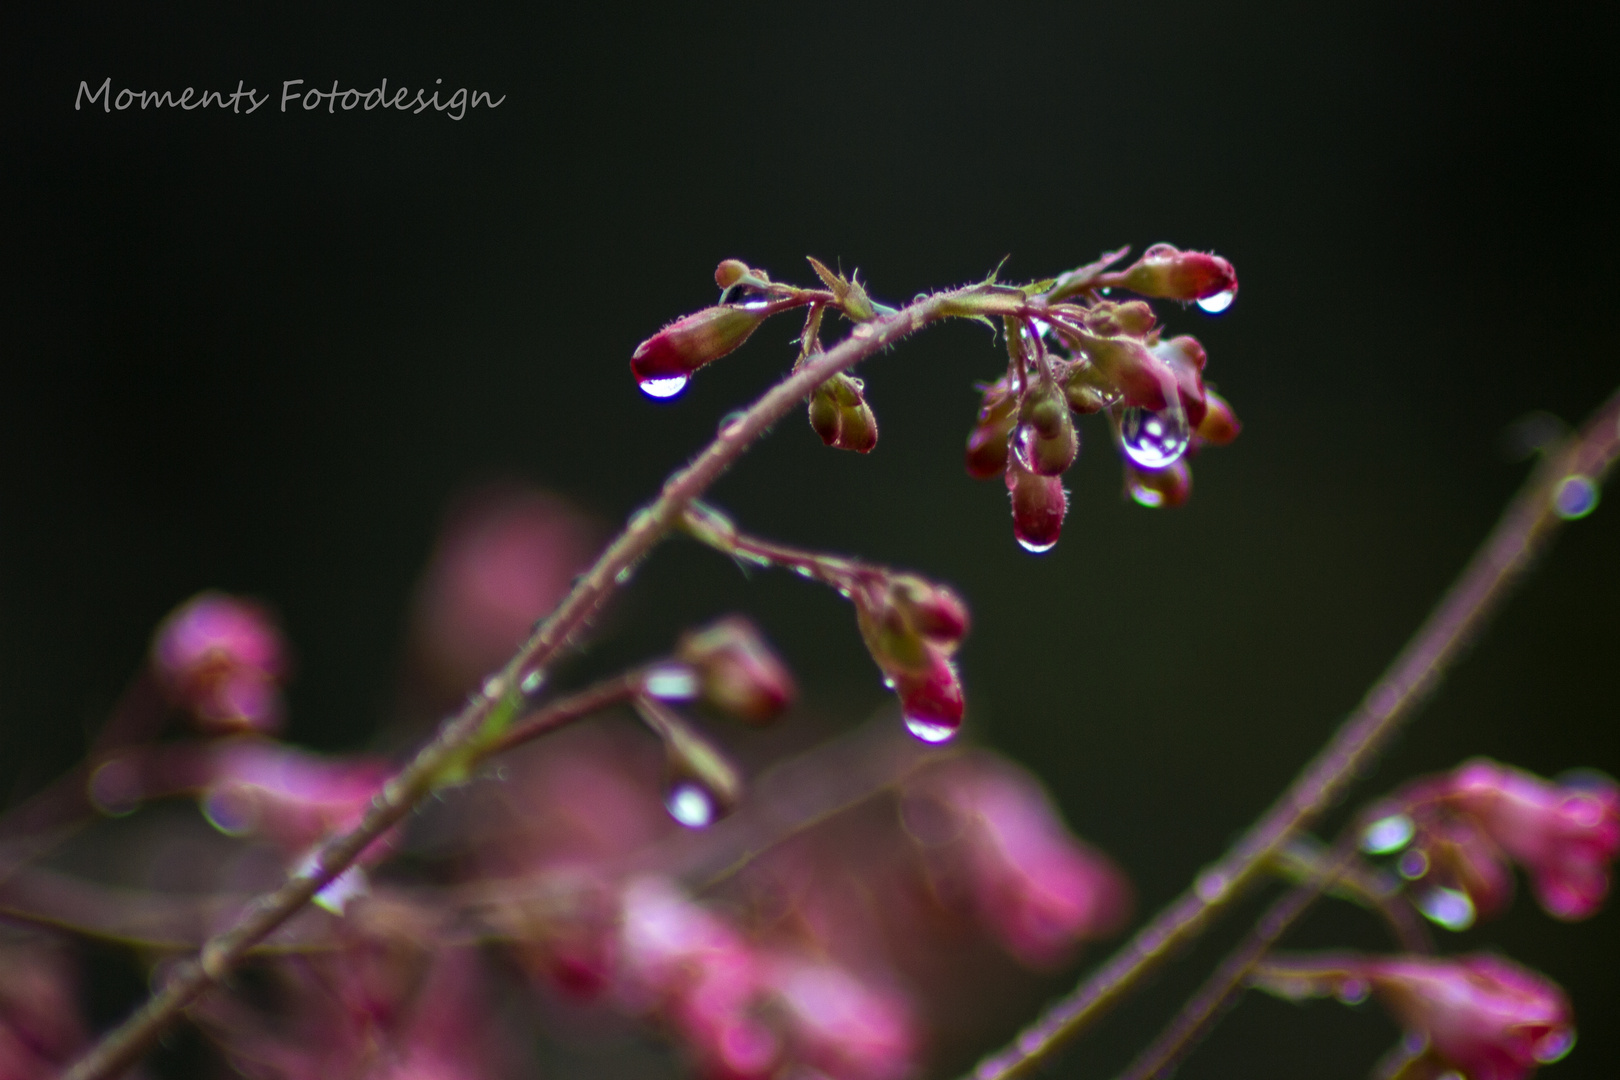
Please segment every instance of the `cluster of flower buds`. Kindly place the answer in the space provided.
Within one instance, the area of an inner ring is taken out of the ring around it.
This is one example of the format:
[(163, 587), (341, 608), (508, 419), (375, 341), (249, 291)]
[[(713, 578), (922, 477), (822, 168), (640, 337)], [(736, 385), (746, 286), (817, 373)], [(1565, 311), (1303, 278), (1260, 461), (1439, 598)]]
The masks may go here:
[[(597, 992), (624, 1010), (660, 1020), (691, 1055), (700, 1075), (728, 1080), (817, 1074), (833, 1080), (899, 1080), (914, 1070), (917, 1038), (909, 1004), (897, 992), (863, 979), (843, 967), (790, 949), (757, 944), (717, 911), (692, 900), (666, 878), (646, 876), (629, 880), (616, 892), (616, 918), (603, 920), (596, 903), (573, 907), (591, 914), (585, 923), (572, 927), (555, 906), (545, 931), (569, 946), (551, 953), (574, 961), (553, 971), (570, 993)], [(583, 956), (592, 967), (588, 979), (581, 978), (577, 963)], [(581, 943), (605, 932), (612, 939), (584, 948)]]
[(856, 609), (858, 626), (868, 650), (899, 699), (908, 731), (925, 742), (942, 742), (952, 737), (961, 726), (965, 709), (961, 682), (951, 658), (969, 627), (967, 607), (953, 591), (914, 575), (866, 567), (848, 591)]
[(874, 412), (864, 399), (864, 383), (859, 379), (844, 373), (839, 373), (820, 385), (812, 394), (809, 405), (809, 419), (812, 428), (827, 446), (865, 454), (871, 452), (877, 444), (878, 430)]
[(976, 751), (923, 770), (904, 785), (902, 811), (908, 832), (924, 847), (935, 894), (947, 899), (959, 897), (974, 911), (979, 921), (1020, 961), (1032, 967), (1048, 968), (1065, 962), (1078, 942), (1109, 936), (1121, 927), (1131, 907), (1131, 890), (1122, 872), (1104, 855), (1072, 836), (1040, 783), (1023, 770), (985, 753)]
[(1484, 759), (1475, 759), (1450, 773), (1415, 781), (1374, 812), (1375, 819), (1363, 836), (1363, 848), (1371, 854), (1396, 856), (1396, 870), (1414, 886), (1417, 906), (1433, 921), (1453, 929), (1465, 929), (1477, 916), (1488, 917), (1502, 912), (1511, 901), (1513, 885), (1510, 861), (1522, 867), (1541, 906), (1557, 919), (1585, 919), (1600, 907), (1608, 893), (1611, 864), (1620, 852), (1620, 787), (1606, 777), (1585, 776), (1560, 784)]
[(264, 607), (251, 601), (216, 592), (205, 592), (184, 603), (166, 618), (155, 633), (151, 654), (152, 668), (161, 687), (173, 703), (183, 708), (205, 732), (213, 734), (276, 730), (283, 720), (280, 687), (288, 669), (287, 651), (276, 622)]
[(1374, 994), (1408, 1030), (1408, 1042), (1386, 1074), (1393, 1080), (1435, 1080), (1460, 1074), (1470, 1080), (1520, 1080), (1533, 1074), (1538, 1066), (1559, 1060), (1569, 1052), (1575, 1041), (1571, 1005), (1562, 990), (1543, 976), (1496, 956), (1478, 954), (1443, 958), (1410, 955), (1390, 957), (1344, 955), (1277, 957), (1267, 962), (1255, 980), (1260, 987), (1292, 999), (1330, 994), (1352, 1004)]
[(1084, 284), (1040, 283), (1027, 289), (1017, 314), (1004, 315), (1010, 368), (1003, 377), (983, 388), (980, 413), (967, 441), (966, 468), (977, 479), (1003, 474), (1011, 497), (1015, 537), (1026, 550), (1043, 553), (1057, 543), (1068, 502), (1059, 477), (1073, 464), (1080, 446), (1073, 416), (1106, 411), (1125, 460), (1126, 491), (1137, 503), (1152, 507), (1181, 505), (1191, 493), (1188, 453), (1233, 441), (1241, 429), (1229, 405), (1204, 383), (1205, 350), (1192, 336), (1162, 339), (1153, 310), (1145, 301), (1115, 302), (1102, 296), (1116, 286), (1152, 297), (1199, 301), (1208, 311), (1224, 310), (1238, 286), (1230, 263), (1220, 257), (1157, 245), (1126, 271), (1092, 273)]

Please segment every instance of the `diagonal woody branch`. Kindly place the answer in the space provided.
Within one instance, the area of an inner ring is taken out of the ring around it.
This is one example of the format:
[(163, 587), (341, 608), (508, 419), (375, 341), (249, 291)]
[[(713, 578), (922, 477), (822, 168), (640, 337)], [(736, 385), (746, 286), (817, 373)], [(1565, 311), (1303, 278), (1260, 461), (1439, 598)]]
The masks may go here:
[(972, 302), (982, 285), (928, 295), (896, 312), (860, 324), (833, 349), (817, 354), (728, 423), (700, 454), (666, 481), (658, 499), (632, 516), (625, 528), (516, 654), (376, 795), (359, 826), (324, 843), (304, 870), (293, 873), (280, 888), (255, 900), (234, 925), (207, 941), (198, 958), (180, 965), (154, 997), (101, 1040), (65, 1074), (64, 1080), (103, 1080), (130, 1068), (189, 1004), (229, 975), (249, 950), (297, 912), (438, 785), (496, 747), (504, 733), (489, 722), (516, 713), (525, 685), (535, 686), (545, 670), (585, 628), (633, 569), (668, 533), (692, 504), (763, 434), (824, 381), (887, 348), (930, 323), (953, 315), (972, 314)]
[(1257, 882), (1293, 836), (1335, 803), (1427, 699), (1521, 580), (1567, 517), (1581, 516), (1563, 501), (1572, 494), (1570, 485), (1584, 486), (1591, 499), (1620, 454), (1620, 395), (1618, 391), (1573, 435), (1547, 454), (1442, 600), (1352, 714), (1279, 799), (1225, 856), (1199, 876), (1198, 885), (1172, 902), (1069, 995), (1053, 1003), (1007, 1047), (981, 1061), (973, 1073), (975, 1080), (995, 1080), (1026, 1075), (1087, 1028), (1179, 949), (1195, 938), (1240, 895)]

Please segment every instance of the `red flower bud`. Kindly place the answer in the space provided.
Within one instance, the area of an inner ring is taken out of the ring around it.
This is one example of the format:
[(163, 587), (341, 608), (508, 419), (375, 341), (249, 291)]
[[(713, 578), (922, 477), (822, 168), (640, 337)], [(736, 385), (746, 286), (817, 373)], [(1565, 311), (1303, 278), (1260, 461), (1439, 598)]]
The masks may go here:
[(739, 616), (733, 616), (681, 636), (676, 651), (677, 657), (696, 669), (700, 680), (703, 699), (716, 709), (750, 723), (761, 724), (772, 720), (793, 702), (798, 691), (790, 671), (771, 650), (754, 624)]
[(1242, 426), (1228, 402), (1214, 391), (1206, 388), (1205, 393), (1206, 411), (1203, 418), (1197, 425), (1195, 435), (1206, 444), (1216, 446), (1228, 445), (1241, 433)]
[(1015, 537), (1026, 550), (1036, 553), (1045, 552), (1056, 544), (1067, 509), (1067, 496), (1058, 478), (1038, 475), (1023, 469), (1015, 460), (1010, 461), (1005, 476), (1011, 499)]
[(969, 626), (969, 614), (965, 604), (952, 590), (911, 574), (897, 574), (890, 581), (890, 595), (910, 628), (919, 635), (944, 648), (953, 648), (965, 635)]
[(965, 705), (960, 679), (953, 665), (943, 650), (928, 643), (925, 647), (926, 667), (919, 670), (898, 670), (889, 674), (901, 704), (905, 724), (911, 733), (925, 742), (938, 743), (951, 738), (961, 726)]
[(213, 732), (272, 731), (280, 727), (282, 708), (278, 689), (287, 665), (281, 633), (266, 609), (255, 603), (216, 592), (204, 592), (170, 613), (155, 634), (151, 656), (154, 672), (170, 699), (190, 712), (202, 728)]
[(1190, 496), (1192, 485), (1190, 470), (1184, 458), (1179, 458), (1164, 469), (1144, 470), (1128, 460), (1125, 464), (1126, 492), (1138, 504), (1151, 508), (1177, 507), (1185, 503)]
[(1119, 400), (1121, 395), (1111, 384), (1107, 384), (1096, 367), (1092, 363), (1080, 362), (1070, 366), (1062, 379), (1066, 398), (1071, 411), (1082, 416), (1098, 412)]
[(809, 418), (811, 426), (826, 445), (868, 454), (877, 445), (878, 431), (875, 415), (864, 399), (864, 385), (861, 380), (840, 372), (814, 390), (809, 403)]
[(755, 276), (753, 271), (742, 260), (732, 259), (725, 259), (717, 266), (714, 277), (718, 287), (725, 289)]
[(1167, 394), (1178, 385), (1173, 371), (1141, 341), (1130, 336), (1104, 336), (1081, 333), (1074, 335), (1105, 383), (1120, 393), (1127, 404), (1157, 411), (1166, 407), (1168, 401)]
[(764, 308), (722, 305), (707, 308), (679, 319), (639, 345), (632, 356), (631, 372), (640, 384), (688, 377), (700, 367), (727, 354), (742, 345), (770, 313)]
[(1189, 336), (1181, 336), (1159, 343), (1150, 350), (1175, 374), (1179, 396), (1189, 423), (1196, 428), (1202, 421), (1207, 411), (1207, 397), (1201, 374), (1206, 358), (1205, 350), (1196, 339)]
[(1156, 317), (1150, 305), (1142, 301), (1131, 301), (1120, 304), (1105, 301), (1100, 303), (1087, 314), (1085, 321), (1087, 328), (1099, 335), (1126, 335), (1138, 337), (1145, 336), (1156, 325)]
[(1104, 275), (1098, 281), (1122, 286), (1145, 296), (1182, 300), (1209, 300), (1221, 294), (1235, 294), (1239, 285), (1231, 262), (1212, 254), (1182, 251), (1169, 244), (1158, 244), (1148, 249), (1138, 261), (1123, 272)]
[(985, 479), (1004, 472), (1007, 460), (1009, 439), (1017, 418), (1017, 402), (1005, 378), (983, 390), (983, 403), (976, 423), (969, 436), (965, 458), (966, 469), (971, 477)]

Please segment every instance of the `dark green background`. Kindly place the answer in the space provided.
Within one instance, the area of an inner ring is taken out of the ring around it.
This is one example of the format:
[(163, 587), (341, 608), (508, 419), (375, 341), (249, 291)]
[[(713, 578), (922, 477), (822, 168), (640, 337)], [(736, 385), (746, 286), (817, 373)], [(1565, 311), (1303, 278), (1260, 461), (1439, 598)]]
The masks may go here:
[[(791, 329), (769, 330), (670, 405), (642, 398), (625, 367), (633, 345), (673, 316), (712, 301), (713, 264), (734, 255), (802, 282), (804, 253), (861, 268), (875, 296), (892, 302), (981, 275), (1009, 252), (1009, 276), (1044, 277), (1122, 242), (1214, 248), (1237, 264), (1243, 292), (1220, 320), (1170, 307), (1169, 328), (1199, 335), (1248, 429), (1236, 446), (1199, 459), (1192, 504), (1161, 514), (1121, 503), (1117, 464), (1099, 428), (1088, 426), (1063, 543), (1040, 559), (1014, 546), (1003, 491), (964, 476), (959, 455), (982, 380), (1002, 363), (987, 333), (966, 325), (934, 331), (864, 369), (883, 439), (869, 459), (827, 451), (795, 417), (719, 485), (714, 497), (759, 532), (913, 567), (959, 586), (977, 617), (962, 657), (976, 735), (1040, 771), (1077, 828), (1125, 862), (1149, 911), (1172, 895), (1269, 801), (1358, 698), (1454, 575), (1525, 472), (1499, 450), (1504, 427), (1535, 408), (1576, 421), (1615, 387), (1617, 12), (1611, 5), (1391, 4), (1017, 4), (962, 6), (742, 6), (685, 11), (599, 6), (509, 18), (413, 7), (345, 16), (69, 9), (3, 15), (0, 265), (0, 795), (25, 792), (74, 760), (173, 603), (208, 585), (257, 594), (277, 605), (299, 652), (292, 735), (327, 749), (362, 744), (393, 704), (408, 593), (448, 498), (473, 480), (513, 476), (553, 487), (609, 520), (621, 520), (736, 407), (781, 373)], [(1569, 532), (1362, 794), (1482, 752), (1547, 774), (1582, 765), (1620, 772), (1615, 727), (1620, 530), (1610, 505)], [(791, 579), (743, 579), (722, 560), (676, 545), (650, 561), (597, 663), (649, 654), (689, 622), (741, 606), (765, 625), (800, 673), (813, 707), (857, 720), (883, 699), (844, 605)], [(169, 88), (432, 82), (505, 92), (505, 105), (455, 123), (440, 115), (74, 112), (74, 90), (112, 76), (114, 87)], [(1359, 1077), (1394, 1034), (1377, 1011), (1248, 1001), (1182, 1075)], [(1620, 1070), (1620, 943), (1614, 910), (1578, 927), (1552, 923), (1522, 896), (1511, 917), (1466, 936), (1554, 975), (1574, 993), (1582, 1042), (1553, 1077), (1610, 1077)], [(1147, 1036), (1191, 975), (1188, 967), (1063, 1064), (1062, 1075), (1104, 1076)], [(1327, 917), (1307, 937), (1378, 942), (1363, 920)]]

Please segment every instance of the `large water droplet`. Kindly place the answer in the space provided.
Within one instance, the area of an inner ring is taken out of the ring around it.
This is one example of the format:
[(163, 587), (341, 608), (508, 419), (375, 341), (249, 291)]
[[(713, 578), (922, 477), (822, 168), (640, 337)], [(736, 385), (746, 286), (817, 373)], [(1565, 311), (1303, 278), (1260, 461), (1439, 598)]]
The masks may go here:
[(1553, 495), (1553, 507), (1558, 516), (1566, 520), (1574, 520), (1585, 517), (1595, 509), (1598, 503), (1598, 488), (1588, 477), (1577, 474), (1565, 477), (1559, 484)]
[(1055, 547), (1057, 540), (1041, 543), (1029, 540), (1022, 537), (1016, 537), (1017, 541), (1026, 551), (1037, 554), (1045, 553)]
[(942, 743), (952, 738), (959, 729), (959, 725), (944, 723), (935, 718), (906, 715), (904, 719), (905, 726), (912, 735), (925, 743), (936, 744)]
[(1144, 469), (1163, 469), (1174, 463), (1185, 453), (1190, 441), (1190, 431), (1185, 413), (1177, 400), (1165, 409), (1153, 411), (1132, 406), (1125, 409), (1120, 420), (1120, 433), (1124, 452), (1134, 462)]
[(1575, 1044), (1575, 1032), (1571, 1029), (1553, 1030), (1537, 1041), (1532, 1050), (1533, 1056), (1538, 1063), (1548, 1064), (1558, 1061), (1568, 1054)]
[(652, 397), (662, 399), (673, 397), (684, 389), (689, 381), (689, 377), (681, 375), (667, 377), (651, 378), (640, 381), (639, 386), (642, 391)]
[(699, 682), (695, 672), (686, 665), (673, 663), (655, 666), (644, 675), (643, 688), (650, 696), (667, 701), (688, 701), (698, 696)]
[(1204, 311), (1211, 314), (1218, 314), (1229, 308), (1235, 299), (1235, 290), (1226, 290), (1207, 297), (1201, 298), (1196, 301), (1197, 305)]
[(1444, 887), (1435, 887), (1417, 899), (1416, 906), (1428, 919), (1449, 930), (1456, 931), (1466, 930), (1475, 921), (1475, 908), (1470, 898), (1464, 892)]
[(692, 780), (682, 780), (672, 785), (666, 797), (665, 804), (670, 814), (679, 824), (692, 829), (702, 829), (713, 823), (717, 816), (717, 804), (713, 795), (701, 784)]
[(1413, 820), (1405, 814), (1395, 814), (1371, 823), (1364, 832), (1361, 845), (1364, 852), (1375, 855), (1388, 854), (1403, 848), (1412, 838), (1416, 829)]

